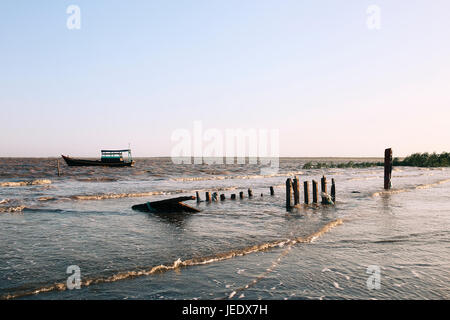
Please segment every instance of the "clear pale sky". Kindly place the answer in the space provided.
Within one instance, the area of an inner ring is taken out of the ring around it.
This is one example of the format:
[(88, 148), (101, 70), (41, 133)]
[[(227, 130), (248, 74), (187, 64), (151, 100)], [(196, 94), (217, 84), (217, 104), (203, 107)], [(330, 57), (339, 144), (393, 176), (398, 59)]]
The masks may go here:
[[(98, 156), (101, 148), (126, 148), (130, 142), (135, 156), (169, 156), (173, 145), (171, 133), (181, 128), (192, 130), (194, 120), (201, 120), (205, 129), (247, 128), (280, 129), (280, 156), (383, 156), (384, 147), (393, 147), (395, 156), (404, 156), (413, 152), (450, 151), (450, 0), (391, 1), (257, 0), (113, 1), (99, 0), (43, 1), (1, 0), (0, 5), (0, 156), (57, 156), (61, 154), (76, 156)], [(81, 12), (81, 30), (69, 30), (66, 26), (68, 5), (79, 5)], [(377, 4), (381, 10), (381, 30), (371, 30), (366, 25), (368, 5)]]

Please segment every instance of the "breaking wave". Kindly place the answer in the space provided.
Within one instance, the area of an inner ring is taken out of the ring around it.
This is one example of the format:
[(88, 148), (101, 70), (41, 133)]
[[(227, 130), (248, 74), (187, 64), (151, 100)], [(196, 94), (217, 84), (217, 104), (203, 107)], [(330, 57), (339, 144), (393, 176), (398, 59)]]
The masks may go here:
[(9, 182), (1, 182), (0, 185), (2, 187), (18, 187), (23, 186), (42, 185), (47, 185), (52, 183), (52, 181), (47, 179), (38, 179), (36, 180), (27, 181)]
[[(337, 219), (327, 224), (317, 231), (305, 237), (298, 237), (290, 239), (280, 240), (248, 247), (214, 255), (203, 257), (193, 258), (185, 260), (178, 259), (169, 265), (162, 265), (154, 266), (146, 270), (140, 270), (121, 272), (108, 277), (104, 277), (89, 279), (82, 281), (81, 286), (88, 286), (103, 283), (109, 283), (127, 279), (167, 272), (185, 267), (204, 265), (234, 258), (279, 247), (289, 246), (290, 247), (298, 243), (311, 243), (321, 236), (335, 227), (343, 223), (343, 219)], [(67, 284), (64, 282), (54, 284), (29, 291), (9, 294), (1, 297), (1, 299), (13, 299), (26, 296), (38, 294), (51, 291), (62, 291), (67, 289)]]

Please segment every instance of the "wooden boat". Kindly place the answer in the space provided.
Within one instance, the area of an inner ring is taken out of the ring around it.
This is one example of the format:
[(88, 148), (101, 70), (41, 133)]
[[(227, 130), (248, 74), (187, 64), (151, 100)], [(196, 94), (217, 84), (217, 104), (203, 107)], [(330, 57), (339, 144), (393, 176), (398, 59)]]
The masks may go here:
[(183, 196), (185, 197), (180, 197), (151, 202), (149, 202), (132, 206), (132, 209), (138, 211), (154, 213), (181, 213), (186, 212), (191, 213), (200, 212), (200, 210), (196, 208), (186, 205), (181, 201), (194, 200), (197, 198), (193, 196)]
[[(68, 166), (97, 166), (120, 167), (132, 167), (136, 163), (132, 160), (131, 151), (130, 149), (126, 149), (122, 150), (101, 150), (101, 159), (99, 160), (77, 159), (62, 155), (62, 157), (65, 161)], [(124, 160), (123, 153), (127, 153), (128, 157)]]

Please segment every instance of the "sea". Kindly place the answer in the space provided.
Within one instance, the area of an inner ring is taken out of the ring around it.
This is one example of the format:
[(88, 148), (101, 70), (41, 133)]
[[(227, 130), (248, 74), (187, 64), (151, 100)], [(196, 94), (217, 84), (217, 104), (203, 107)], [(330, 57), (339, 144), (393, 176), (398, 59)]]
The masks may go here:
[[(262, 164), (176, 164), (169, 158), (137, 158), (134, 168), (68, 167), (60, 160), (61, 176), (57, 175), (57, 158), (0, 158), (0, 299), (82, 299), (141, 299), (164, 300), (183, 299), (280, 300), (303, 299), (450, 299), (450, 168), (393, 167), (392, 190), (384, 191), (384, 167), (353, 168), (302, 169), (308, 161), (341, 162), (381, 161), (379, 159), (327, 159), (281, 158), (277, 169), (269, 172), (262, 170)], [(195, 196), (198, 191), (202, 202), (190, 200), (184, 203), (201, 210), (197, 213), (151, 213), (131, 210), (133, 205), (181, 196)], [(328, 192), (333, 178), (336, 186), (336, 201), (334, 205), (304, 204), (303, 182), (319, 181), (324, 176), (328, 179)], [(295, 177), (300, 181), (300, 206), (286, 210), (286, 179)], [(225, 201), (205, 202), (205, 192), (225, 194)], [(253, 193), (252, 197), (247, 196), (249, 187)], [(238, 195), (236, 200), (230, 200), (232, 194)], [(275, 195), (269, 194), (272, 185)], [(244, 199), (238, 198), (242, 190)]]

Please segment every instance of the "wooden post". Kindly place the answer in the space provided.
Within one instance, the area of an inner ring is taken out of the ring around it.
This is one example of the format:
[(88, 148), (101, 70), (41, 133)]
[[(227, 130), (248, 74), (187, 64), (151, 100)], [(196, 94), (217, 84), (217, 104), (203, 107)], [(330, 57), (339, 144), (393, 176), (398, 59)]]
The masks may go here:
[(263, 197), (263, 193), (261, 193), (261, 197)]
[(318, 182), (314, 180), (312, 181), (313, 197), (313, 203), (318, 203)]
[(197, 203), (200, 203), (201, 202), (200, 198), (199, 193), (200, 192), (196, 191), (196, 199)]
[(392, 149), (390, 148), (386, 149), (385, 150), (384, 169), (384, 189), (388, 190), (391, 189), (392, 183), (391, 185), (392, 165)]
[(331, 192), (331, 198), (333, 202), (334, 204), (336, 200), (336, 194), (335, 181), (333, 177), (332, 181)]
[(296, 205), (300, 203), (299, 188), (299, 181), (297, 177), (296, 176), (293, 180), (293, 187), (294, 201), (294, 205)]
[(242, 199), (244, 198), (244, 192), (241, 191), (239, 194), (241, 200)]
[(205, 194), (206, 202), (211, 202), (211, 197), (210, 192), (206, 192)]
[[(327, 194), (327, 181), (325, 176), (324, 175), (321, 179), (321, 192)], [(327, 198), (323, 196), (322, 197), (322, 204), (326, 204), (327, 202)]]
[(274, 189), (272, 185), (270, 188), (270, 195), (273, 196), (274, 194)]
[(236, 194), (231, 194), (231, 200), (236, 200)]
[(252, 191), (249, 187), (248, 192), (248, 194), (249, 198), (253, 196)]
[(305, 204), (309, 204), (309, 183), (310, 182), (306, 181), (304, 183), (304, 202)]
[(216, 192), (214, 192), (212, 196), (212, 200), (214, 201), (218, 201), (218, 193)]
[(223, 201), (225, 200), (225, 195), (223, 194), (220, 195), (220, 200)]
[(292, 183), (291, 178), (288, 178), (286, 181), (286, 209), (289, 210), (291, 209), (292, 203), (292, 195), (291, 197)]
[(57, 161), (57, 172), (58, 176), (61, 176), (60, 167), (59, 158)]

